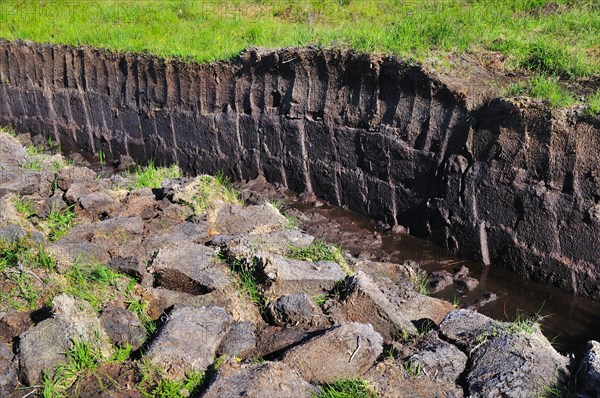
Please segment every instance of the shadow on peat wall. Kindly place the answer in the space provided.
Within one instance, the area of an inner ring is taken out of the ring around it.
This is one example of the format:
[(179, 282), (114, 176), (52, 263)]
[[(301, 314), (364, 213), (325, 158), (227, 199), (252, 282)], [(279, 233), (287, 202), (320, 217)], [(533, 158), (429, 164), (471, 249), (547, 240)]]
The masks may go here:
[(312, 49), (250, 50), (229, 61), (205, 64), (168, 61), (149, 55), (115, 53), (97, 49), (0, 41), (0, 123), (11, 125), (18, 131), (52, 138), (64, 147), (94, 154), (102, 150), (110, 160), (127, 154), (142, 163), (152, 158), (159, 164), (177, 163), (188, 173), (212, 173), (223, 171), (235, 180), (254, 178), (261, 174), (296, 191), (313, 191), (317, 196), (387, 223), (407, 225), (413, 234), (473, 259), (502, 266), (520, 274), (589, 297), (600, 298), (600, 120), (575, 116), (567, 111), (551, 111), (541, 104), (518, 107), (509, 100), (495, 99), (472, 110), (464, 98), (417, 64), (406, 63), (393, 57), (378, 58), (347, 51)]

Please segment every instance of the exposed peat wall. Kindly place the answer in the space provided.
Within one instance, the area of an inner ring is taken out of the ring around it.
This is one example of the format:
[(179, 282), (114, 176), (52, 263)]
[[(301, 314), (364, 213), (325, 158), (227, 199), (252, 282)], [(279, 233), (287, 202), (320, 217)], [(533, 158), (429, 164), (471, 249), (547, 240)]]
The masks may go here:
[(51, 137), (65, 147), (84, 152), (104, 151), (108, 160), (127, 155), (142, 163), (152, 158), (161, 165), (176, 162), (186, 171), (213, 173), (221, 170), (235, 179), (249, 179), (263, 173), (269, 181), (281, 183), (296, 191), (312, 191), (321, 198), (389, 223), (407, 225), (412, 233), (471, 258), (511, 269), (522, 275), (584, 295), (600, 299), (600, 120), (579, 117), (565, 111), (551, 111), (539, 103), (519, 108), (510, 101), (499, 99), (474, 107), (460, 94), (420, 67), (392, 58), (374, 58), (364, 54), (316, 49), (251, 50), (230, 61), (203, 65), (162, 59), (147, 55), (114, 53), (102, 50), (15, 42), (0, 42), (0, 122), (23, 132)]

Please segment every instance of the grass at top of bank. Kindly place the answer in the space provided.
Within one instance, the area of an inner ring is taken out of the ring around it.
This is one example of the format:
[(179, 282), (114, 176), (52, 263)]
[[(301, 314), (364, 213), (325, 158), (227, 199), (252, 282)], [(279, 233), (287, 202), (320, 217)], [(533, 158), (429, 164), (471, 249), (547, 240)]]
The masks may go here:
[(8, 39), (29, 39), (39, 42), (83, 44), (119, 50), (144, 51), (167, 57), (184, 57), (203, 62), (230, 58), (249, 46), (273, 47), (314, 45), (353, 48), (360, 51), (393, 53), (405, 57), (423, 60), (431, 56), (434, 50), (442, 53), (488, 50), (496, 50), (505, 54), (512, 66), (564, 77), (595, 76), (600, 75), (600, 5), (594, 0), (429, 0), (419, 1), (373, 0), (245, 0), (222, 1), (182, 0), (164, 2), (155, 0), (120, 1), (116, 0), (53, 2), (37, 0), (26, 2), (4, 1), (0, 7), (0, 37)]
[[(513, 95), (517, 95), (524, 94), (534, 98), (546, 99), (551, 107), (567, 107), (576, 103), (576, 99), (573, 93), (566, 89), (561, 85), (556, 77), (549, 76), (535, 75), (527, 81), (517, 83), (508, 89), (508, 94)], [(595, 110), (595, 96), (593, 95), (588, 98), (588, 114), (594, 114)]]

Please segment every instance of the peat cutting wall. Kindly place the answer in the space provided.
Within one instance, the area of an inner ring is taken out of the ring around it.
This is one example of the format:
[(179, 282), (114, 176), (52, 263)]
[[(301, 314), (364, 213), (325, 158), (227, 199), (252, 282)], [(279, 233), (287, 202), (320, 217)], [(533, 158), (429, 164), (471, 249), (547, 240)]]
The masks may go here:
[(317, 196), (388, 223), (408, 226), (412, 233), (471, 258), (511, 269), (519, 274), (583, 295), (600, 299), (600, 119), (579, 117), (568, 111), (551, 111), (541, 104), (521, 106), (502, 98), (469, 107), (467, 98), (418, 65), (351, 52), (315, 49), (251, 50), (228, 62), (201, 64), (165, 60), (147, 55), (114, 53), (97, 49), (0, 41), (0, 122), (21, 131), (52, 138), (64, 147), (92, 153), (103, 150), (109, 160), (127, 155), (142, 163), (152, 158), (161, 165), (176, 162), (185, 170), (196, 173), (223, 171), (234, 179), (251, 179), (261, 174), (296, 191), (313, 191)]

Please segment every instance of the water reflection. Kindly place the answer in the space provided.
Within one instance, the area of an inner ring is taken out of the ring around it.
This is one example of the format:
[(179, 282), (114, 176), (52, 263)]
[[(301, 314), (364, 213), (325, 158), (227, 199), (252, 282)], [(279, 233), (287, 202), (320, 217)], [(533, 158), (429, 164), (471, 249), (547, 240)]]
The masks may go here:
[[(366, 217), (326, 204), (317, 207), (296, 202), (287, 205), (290, 210), (299, 212), (299, 216), (303, 221), (303, 226), (313, 235), (341, 244), (354, 255), (370, 251), (380, 250), (378, 256), (385, 260), (399, 262), (410, 260), (417, 262), (421, 268), (429, 272), (445, 270), (451, 272), (463, 266), (468, 267), (471, 277), (478, 278), (479, 286), (471, 291), (464, 291), (453, 285), (433, 295), (451, 301), (458, 298), (462, 307), (473, 305), (488, 292), (494, 293), (498, 299), (478, 308), (478, 311), (496, 319), (514, 321), (517, 317), (537, 314), (541, 317), (542, 331), (560, 352), (572, 352), (579, 351), (589, 339), (600, 340), (600, 303), (566, 293), (556, 288), (520, 278), (515, 274), (492, 265), (488, 266), (465, 259), (443, 250), (430, 243), (406, 234), (382, 230), (371, 220)], [(381, 238), (368, 240), (375, 235)]]

